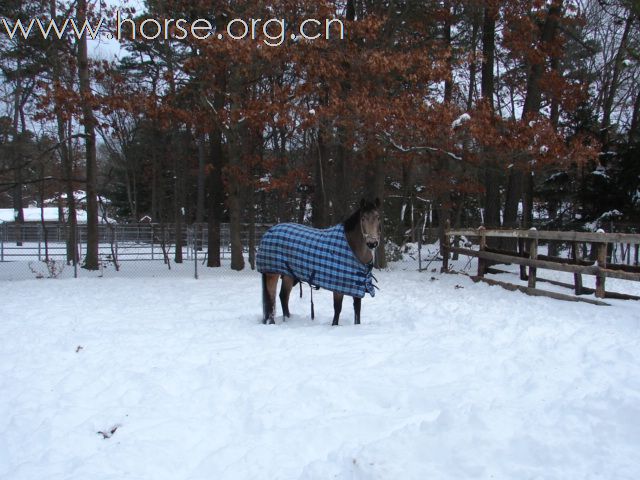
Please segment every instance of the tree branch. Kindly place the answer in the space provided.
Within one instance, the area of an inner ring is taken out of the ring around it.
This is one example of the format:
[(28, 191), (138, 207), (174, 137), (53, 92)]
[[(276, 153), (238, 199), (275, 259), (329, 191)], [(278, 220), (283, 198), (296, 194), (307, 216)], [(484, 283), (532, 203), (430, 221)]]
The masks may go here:
[(384, 136), (378, 135), (379, 139), (387, 142), (391, 146), (395, 149), (403, 153), (407, 153), (423, 151), (428, 151), (434, 153), (442, 153), (458, 161), (463, 161), (462, 157), (457, 155), (452, 152), (447, 151), (440, 148), (427, 146), (418, 146), (406, 147), (399, 144), (394, 140), (388, 132), (384, 132)]

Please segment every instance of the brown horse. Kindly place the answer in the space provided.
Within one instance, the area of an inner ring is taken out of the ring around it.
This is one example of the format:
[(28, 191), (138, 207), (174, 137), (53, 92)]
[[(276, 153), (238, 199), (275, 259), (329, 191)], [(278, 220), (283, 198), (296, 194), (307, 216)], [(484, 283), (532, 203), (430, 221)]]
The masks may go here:
[[(368, 202), (363, 199), (360, 204), (360, 208), (341, 224), (343, 226), (344, 236), (353, 255), (348, 254), (354, 262), (359, 262), (359, 268), (368, 268), (369, 276), (373, 257), (373, 251), (378, 247), (380, 240), (380, 216), (379, 212), (380, 200), (376, 198), (374, 202)], [(273, 272), (266, 267), (261, 269), (259, 264), (258, 270), (263, 273), (263, 323), (274, 323), (275, 309), (275, 301), (278, 279), (283, 279), (279, 295), (283, 313), (283, 319), (291, 316), (288, 305), (291, 290), (295, 284), (302, 280), (316, 286), (311, 273), (311, 278), (297, 278), (291, 268), (288, 274), (281, 271)], [(334, 310), (333, 325), (338, 325), (343, 302), (344, 294), (333, 290), (333, 298)], [(353, 295), (353, 300), (355, 324), (360, 324), (361, 301), (365, 291), (361, 291), (359, 296)], [(315, 229), (309, 229), (315, 232), (322, 232)], [(371, 286), (369, 293), (373, 295)]]

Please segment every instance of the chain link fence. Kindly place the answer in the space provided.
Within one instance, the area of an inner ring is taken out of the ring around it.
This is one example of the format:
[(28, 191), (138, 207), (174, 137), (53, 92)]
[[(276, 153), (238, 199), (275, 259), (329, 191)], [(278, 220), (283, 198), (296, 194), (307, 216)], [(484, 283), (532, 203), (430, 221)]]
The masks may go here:
[[(75, 265), (68, 260), (67, 241), (71, 229), (63, 224), (44, 224), (38, 223), (21, 225), (4, 223), (0, 225), (0, 280), (17, 280), (37, 278), (104, 277), (183, 276), (197, 278), (231, 273), (230, 261), (231, 253), (229, 224), (220, 224), (220, 251), (221, 267), (207, 268), (208, 229), (206, 224), (194, 224), (183, 226), (181, 237), (182, 262), (176, 262), (176, 225), (172, 224), (102, 225), (98, 229), (99, 241), (99, 271), (89, 271), (82, 268), (87, 244), (87, 225), (78, 225), (76, 232), (76, 246), (79, 260)], [(271, 225), (255, 224), (253, 234), (253, 242), (249, 240), (252, 234), (249, 224), (242, 226), (241, 235), (246, 267), (239, 272), (252, 272), (249, 262), (250, 245), (257, 246), (263, 234)]]

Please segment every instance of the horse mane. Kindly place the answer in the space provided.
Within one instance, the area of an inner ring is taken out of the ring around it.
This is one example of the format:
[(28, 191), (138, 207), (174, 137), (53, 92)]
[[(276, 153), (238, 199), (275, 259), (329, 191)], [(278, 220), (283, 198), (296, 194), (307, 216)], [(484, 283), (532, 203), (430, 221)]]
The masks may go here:
[(364, 201), (364, 200), (360, 203), (360, 207), (343, 222), (345, 232), (350, 232), (359, 226), (360, 219), (362, 213), (364, 213), (375, 210), (378, 208), (374, 202), (370, 201)]
[(344, 228), (345, 232), (349, 232), (353, 230), (359, 225), (360, 219), (361, 209), (358, 209), (346, 219), (343, 223)]

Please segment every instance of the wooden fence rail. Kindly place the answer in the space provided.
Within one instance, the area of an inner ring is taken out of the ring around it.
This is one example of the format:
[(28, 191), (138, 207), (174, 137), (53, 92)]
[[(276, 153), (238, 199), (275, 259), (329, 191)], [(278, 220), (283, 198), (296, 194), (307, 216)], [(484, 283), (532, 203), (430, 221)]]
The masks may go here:
[[(513, 290), (517, 289), (533, 295), (544, 295), (565, 300), (580, 301), (607, 305), (602, 302), (536, 289), (537, 269), (544, 269), (574, 273), (574, 284), (569, 284), (543, 279), (539, 280), (574, 289), (575, 296), (595, 292), (596, 298), (611, 298), (640, 299), (640, 297), (605, 291), (606, 277), (640, 282), (640, 269), (638, 258), (640, 243), (640, 234), (575, 232), (524, 230), (497, 230), (480, 228), (478, 229), (448, 229), (445, 233), (442, 249), (443, 257), (443, 270), (448, 271), (449, 253), (456, 253), (479, 258), (477, 275), (473, 276), (474, 281), (483, 281)], [(521, 279), (528, 281), (527, 287), (483, 278), (491, 269), (489, 264), (516, 264), (521, 266)], [(538, 241), (560, 241), (572, 243), (572, 254), (571, 259), (538, 254)], [(634, 265), (618, 264), (607, 264), (608, 245), (617, 244), (626, 244), (629, 264), (632, 244), (634, 248)], [(511, 251), (488, 246), (488, 238), (517, 239), (520, 246), (520, 251)], [(452, 246), (451, 237), (461, 237), (478, 238), (479, 250)], [(580, 244), (592, 244), (592, 251), (597, 252), (594, 259), (580, 258)], [(592, 275), (596, 277), (596, 291), (582, 286), (582, 275)]]

